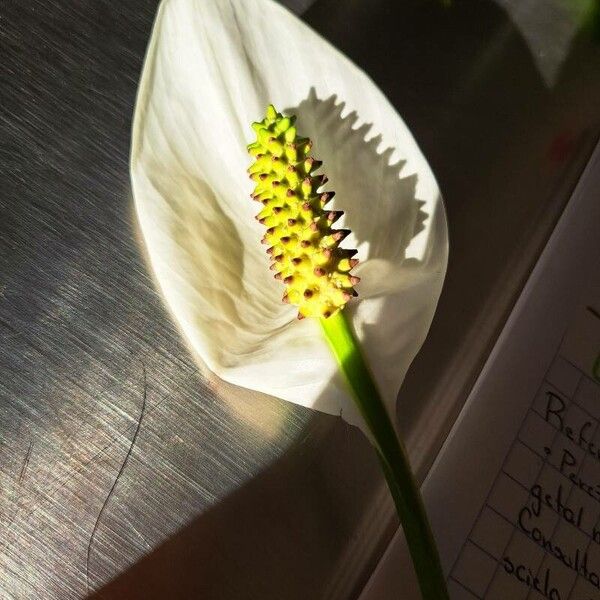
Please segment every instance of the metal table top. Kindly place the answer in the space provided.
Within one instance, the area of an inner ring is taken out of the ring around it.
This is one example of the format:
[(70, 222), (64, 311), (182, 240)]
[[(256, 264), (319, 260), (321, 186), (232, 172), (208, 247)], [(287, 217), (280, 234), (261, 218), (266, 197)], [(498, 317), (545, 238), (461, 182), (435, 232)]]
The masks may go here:
[[(164, 308), (146, 266), (133, 215), (128, 172), (130, 129), (137, 83), (156, 7), (156, 0), (9, 2), (0, 7), (1, 80), (0, 116), (0, 599), (133, 598), (276, 599), (355, 597), (393, 532), (395, 522), (374, 454), (360, 433), (337, 419), (203, 377)], [(432, 460), (590, 152), (600, 125), (600, 54), (587, 29), (568, 28), (575, 17), (557, 10), (546, 21), (567, 40), (561, 55), (532, 16), (528, 22), (511, 1), (438, 3), (318, 0), (302, 17), (366, 70), (398, 108), (431, 163), (446, 199), (451, 232), (451, 255), (447, 282), (430, 336), (404, 384), (398, 409), (415, 464), (422, 475)], [(489, 232), (477, 227), (490, 212), (498, 226)], [(303, 11), (311, 2), (288, 3)]]

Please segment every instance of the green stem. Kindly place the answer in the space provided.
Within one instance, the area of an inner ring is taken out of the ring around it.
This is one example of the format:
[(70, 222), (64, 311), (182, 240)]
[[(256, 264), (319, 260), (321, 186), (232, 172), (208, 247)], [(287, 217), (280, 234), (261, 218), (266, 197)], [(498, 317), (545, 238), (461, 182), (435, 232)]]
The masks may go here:
[(420, 492), (411, 470), (407, 455), (397, 435), (373, 378), (360, 349), (360, 345), (344, 315), (344, 311), (340, 310), (332, 317), (320, 319), (321, 326), (344, 375), (353, 393), (357, 406), (372, 435), (375, 446), (402, 525), (419, 583), (423, 600), (449, 600), (448, 594), (439, 556), (426, 514)]

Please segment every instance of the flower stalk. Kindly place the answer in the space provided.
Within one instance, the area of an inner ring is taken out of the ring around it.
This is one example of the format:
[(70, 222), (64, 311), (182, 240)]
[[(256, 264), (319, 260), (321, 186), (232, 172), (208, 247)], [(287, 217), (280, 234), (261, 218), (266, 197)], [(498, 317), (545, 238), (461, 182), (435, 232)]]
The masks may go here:
[(438, 553), (417, 484), (412, 473), (406, 453), (397, 435), (380, 394), (343, 310), (347, 302), (357, 293), (354, 287), (361, 280), (349, 272), (357, 265), (356, 250), (341, 248), (340, 244), (350, 231), (343, 229), (333, 230), (332, 225), (343, 213), (325, 208), (335, 193), (321, 191), (328, 178), (315, 174), (322, 163), (310, 156), (311, 140), (298, 136), (293, 117), (285, 117), (270, 105), (263, 120), (252, 125), (258, 139), (247, 147), (256, 160), (247, 171), (256, 185), (251, 197), (263, 205), (256, 217), (267, 229), (262, 241), (267, 247), (275, 277), (287, 287), (282, 300), (298, 306), (298, 318), (316, 317), (351, 391), (356, 404), (369, 430), (402, 524), (424, 600), (448, 600), (448, 594)]
[(356, 404), (370, 432), (403, 528), (420, 587), (423, 600), (448, 600), (449, 598), (439, 556), (417, 483), (412, 473), (406, 452), (397, 435), (369, 368), (365, 361), (358, 342), (345, 316), (344, 311), (340, 311), (333, 316), (319, 321), (328, 343), (352, 392)]

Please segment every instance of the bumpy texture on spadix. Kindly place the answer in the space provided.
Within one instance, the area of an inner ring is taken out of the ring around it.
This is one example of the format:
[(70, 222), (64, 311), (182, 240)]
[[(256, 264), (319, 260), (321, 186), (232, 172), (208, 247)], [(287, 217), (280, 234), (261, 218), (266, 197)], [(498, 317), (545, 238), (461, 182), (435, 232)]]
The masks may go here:
[(297, 135), (294, 116), (284, 117), (270, 104), (263, 120), (252, 124), (258, 140), (248, 146), (248, 150), (256, 159), (248, 170), (256, 185), (251, 197), (263, 204), (263, 208), (255, 218), (268, 228), (262, 242), (268, 246), (267, 252), (272, 260), (271, 268), (287, 287), (282, 301), (298, 305), (298, 317), (329, 317), (344, 307), (350, 298), (357, 295), (353, 286), (361, 280), (349, 272), (359, 261), (353, 258), (357, 250), (340, 248), (339, 244), (350, 232), (345, 229), (332, 230), (332, 226), (344, 213), (326, 208), (335, 193), (321, 190), (327, 180), (324, 174), (314, 175), (322, 163), (310, 156), (312, 141)]

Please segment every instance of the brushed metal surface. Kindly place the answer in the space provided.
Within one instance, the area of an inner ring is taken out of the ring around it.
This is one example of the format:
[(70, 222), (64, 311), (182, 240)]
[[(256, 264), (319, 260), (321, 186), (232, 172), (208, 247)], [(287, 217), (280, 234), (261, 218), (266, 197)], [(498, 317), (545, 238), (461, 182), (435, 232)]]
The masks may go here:
[[(168, 316), (148, 274), (136, 235), (130, 195), (128, 165), (131, 119), (138, 78), (157, 3), (153, 2), (12, 2), (2, 6), (2, 119), (0, 253), (0, 598), (82, 598), (227, 498), (229, 503), (209, 514), (224, 515), (228, 532), (216, 530), (222, 548), (262, 540), (265, 553), (277, 553), (266, 573), (271, 591), (300, 551), (316, 566), (297, 580), (297, 591), (320, 588), (354, 530), (359, 506), (338, 506), (336, 484), (326, 475), (342, 459), (372, 463), (352, 484), (358, 494), (372, 494), (376, 465), (359, 434), (332, 418), (203, 378)], [(268, 525), (289, 521), (284, 530), (295, 542), (284, 548), (278, 529), (263, 532), (258, 513), (251, 523), (239, 517), (248, 506), (272, 510)], [(331, 444), (343, 450), (329, 459), (326, 452)], [(246, 496), (245, 488), (254, 477), (255, 494)], [(276, 470), (282, 460), (293, 465)]]
[[(394, 523), (373, 452), (360, 434), (337, 419), (203, 377), (164, 308), (147, 271), (132, 212), (128, 171), (130, 125), (138, 78), (156, 6), (155, 0), (8, 1), (0, 7), (0, 564), (0, 599), (17, 599), (118, 598), (293, 599), (353, 597), (390, 536)], [(546, 87), (509, 15), (490, 2), (458, 3), (451, 10), (431, 2), (424, 10), (419, 3), (323, 1), (310, 8), (305, 19), (367, 70), (401, 112), (431, 162), (447, 201), (453, 243), (448, 281), (430, 337), (407, 379), (400, 411), (416, 463), (427, 466), (474, 374), (570, 191), (598, 131), (599, 77), (597, 46), (576, 38), (556, 87)], [(476, 229), (485, 211), (492, 211), (499, 228), (484, 233)]]

